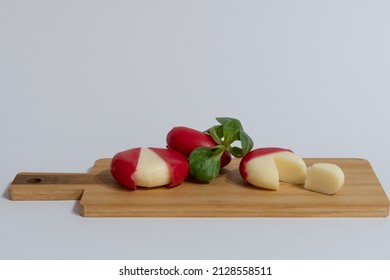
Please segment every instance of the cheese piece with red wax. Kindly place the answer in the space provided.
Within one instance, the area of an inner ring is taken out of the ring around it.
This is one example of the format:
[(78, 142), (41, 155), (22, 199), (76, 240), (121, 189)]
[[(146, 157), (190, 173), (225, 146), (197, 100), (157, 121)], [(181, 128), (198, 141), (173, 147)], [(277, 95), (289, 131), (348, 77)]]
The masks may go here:
[(164, 148), (144, 148), (138, 147), (117, 153), (113, 158), (111, 162), (111, 173), (116, 180), (123, 185), (133, 190), (134, 190), (138, 187), (158, 187), (162, 186), (173, 187), (182, 183), (187, 177), (189, 173), (188, 158), (176, 151)]
[(303, 184), (305, 181), (307, 167), (303, 159), (288, 149), (273, 147), (268, 148), (259, 148), (251, 151), (241, 160), (239, 169), (242, 178), (252, 185), (266, 189), (277, 190), (279, 189), (281, 181), (293, 184)]

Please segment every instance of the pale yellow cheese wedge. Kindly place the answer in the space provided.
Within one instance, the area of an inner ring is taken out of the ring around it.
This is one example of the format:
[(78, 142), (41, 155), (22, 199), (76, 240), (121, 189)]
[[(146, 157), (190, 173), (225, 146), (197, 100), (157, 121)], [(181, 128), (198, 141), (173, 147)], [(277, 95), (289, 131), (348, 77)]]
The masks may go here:
[(327, 163), (316, 163), (309, 167), (308, 168), (304, 187), (309, 190), (325, 194), (333, 194), (339, 191), (344, 184), (345, 178), (344, 174), (341, 168), (335, 164)]
[(260, 156), (249, 161), (246, 165), (246, 172), (248, 175), (246, 179), (252, 185), (268, 189), (278, 190), (280, 185), (279, 181), (281, 181), (293, 184), (304, 184), (307, 168), (305, 163), (301, 157), (293, 153), (285, 151), (287, 152), (278, 152), (263, 156)]
[(279, 190), (279, 176), (277, 168), (274, 160), (272, 155), (266, 155), (268, 156), (263, 156), (253, 159), (246, 164), (246, 171), (248, 175), (246, 179), (252, 185), (268, 189), (275, 190)]
[(158, 155), (150, 149), (146, 148), (141, 148), (137, 166), (135, 171), (133, 175), (133, 179), (136, 185), (142, 187), (156, 187), (165, 185), (171, 183), (171, 175), (169, 167), (167, 163)]
[(288, 152), (281, 152), (273, 154), (273, 156), (279, 175), (279, 180), (285, 182), (293, 184), (304, 184), (305, 180), (307, 169), (306, 165), (302, 158), (294, 153)]

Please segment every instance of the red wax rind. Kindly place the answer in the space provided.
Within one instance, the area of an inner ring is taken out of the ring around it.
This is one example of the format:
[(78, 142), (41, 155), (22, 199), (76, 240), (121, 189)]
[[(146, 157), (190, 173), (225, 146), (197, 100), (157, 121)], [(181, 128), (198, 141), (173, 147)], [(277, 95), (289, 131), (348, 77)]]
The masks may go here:
[(113, 158), (111, 162), (111, 173), (115, 180), (116, 180), (125, 186), (133, 190), (137, 188), (132, 176), (136, 170), (141, 149), (140, 146), (139, 148), (135, 148), (120, 152), (116, 154)]

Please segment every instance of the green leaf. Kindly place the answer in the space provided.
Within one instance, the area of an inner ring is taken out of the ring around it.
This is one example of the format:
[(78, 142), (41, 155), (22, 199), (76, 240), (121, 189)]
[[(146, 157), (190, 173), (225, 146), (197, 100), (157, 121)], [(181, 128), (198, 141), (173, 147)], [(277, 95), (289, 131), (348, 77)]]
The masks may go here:
[(235, 157), (237, 158), (241, 158), (243, 157), (242, 154), (242, 149), (238, 147), (234, 146), (236, 147), (230, 147), (232, 146), (228, 147), (228, 151)]
[[(238, 119), (227, 117), (219, 117), (216, 118), (220, 125), (216, 125), (210, 128), (205, 132), (209, 134), (217, 144), (217, 146), (211, 148), (205, 147), (199, 147), (192, 152), (189, 157), (190, 173), (198, 180), (207, 182), (215, 178), (220, 173), (220, 164), (221, 156), (226, 149), (235, 157), (241, 158), (247, 154), (253, 147), (253, 142), (247, 133), (245, 133), (240, 121)], [(233, 147), (232, 144), (237, 141), (241, 143), (241, 147)]]
[(237, 158), (241, 158), (245, 156), (248, 152), (252, 150), (253, 146), (254, 145), (252, 140), (249, 136), (248, 134), (243, 131), (240, 131), (239, 134), (239, 139), (238, 139), (241, 143), (241, 147), (231, 146), (228, 147), (228, 151), (235, 157)]
[(224, 141), (223, 144), (227, 147), (231, 145), (234, 141), (239, 140), (239, 132), (243, 129), (241, 124), (239, 120), (232, 118), (217, 118), (218, 121), (222, 124), (223, 130)]
[(217, 125), (212, 127), (207, 131), (215, 142), (219, 145), (223, 144), (223, 126), (221, 125)]
[(246, 154), (252, 150), (254, 145), (253, 141), (250, 137), (244, 130), (240, 131), (240, 138), (242, 150), (242, 155), (241, 157), (245, 156)]
[(216, 119), (220, 124), (224, 126), (226, 124), (230, 122), (238, 123), (239, 124), (241, 129), (243, 129), (239, 120), (234, 118), (228, 117), (217, 117)]
[(225, 151), (226, 147), (222, 145), (219, 145), (213, 148), (201, 147), (196, 148), (190, 155), (189, 158), (190, 172), (197, 180), (204, 181), (209, 181), (215, 178), (219, 174), (220, 168), (220, 159), (223, 152)]

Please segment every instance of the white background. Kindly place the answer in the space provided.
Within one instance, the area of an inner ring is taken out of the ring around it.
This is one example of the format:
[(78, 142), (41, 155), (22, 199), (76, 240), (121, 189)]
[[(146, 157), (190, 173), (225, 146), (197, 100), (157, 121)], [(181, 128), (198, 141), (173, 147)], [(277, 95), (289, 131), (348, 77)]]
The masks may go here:
[(40, 202), (13, 202), (8, 200), (7, 187), (18, 171), (86, 172), (96, 159), (113, 156), (118, 151), (137, 146), (165, 146), (165, 135), (174, 126), (183, 125), (203, 130), (215, 124), (215, 116), (229, 116), (239, 118), (257, 146), (278, 146), (290, 148), (303, 157), (357, 157), (369, 160), (386, 192), (390, 194), (390, 176), (388, 164), (390, 135), (389, 122), (390, 94), (390, 1), (286, 1), (171, 1), (22, 1), (0, 0), (0, 189), (0, 259), (252, 259), (355, 259), (390, 258), (390, 218), (370, 219), (93, 219), (80, 217), (78, 201)]
[[(264, 279), (281, 280), (290, 279), (309, 280), (316, 279), (323, 280), (335, 278), (349, 279), (361, 277), (365, 279), (388, 280), (390, 275), (389, 266), (390, 260), (156, 260), (29, 260), (0, 260), (1, 269), (0, 276), (4, 276), (8, 280), (33, 279), (50, 280), (54, 279), (65, 280), (77, 278), (102, 280), (111, 279), (135, 279), (140, 280), (178, 279), (195, 280), (215, 278), (221, 280), (239, 280)], [(237, 268), (233, 273), (230, 269), (230, 275), (223, 275), (228, 270), (224, 267), (232, 267)], [(169, 276), (170, 271), (174, 276)], [(213, 278), (213, 273), (218, 276)]]

